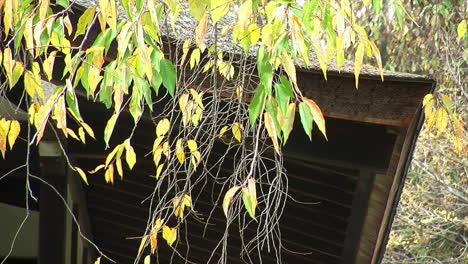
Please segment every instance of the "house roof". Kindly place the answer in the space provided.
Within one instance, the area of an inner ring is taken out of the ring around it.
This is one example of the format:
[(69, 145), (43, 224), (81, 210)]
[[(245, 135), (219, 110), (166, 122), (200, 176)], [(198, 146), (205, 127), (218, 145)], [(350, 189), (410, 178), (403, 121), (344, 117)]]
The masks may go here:
[[(175, 31), (171, 26), (167, 27), (162, 22), (161, 29), (162, 33), (178, 41), (185, 41), (186, 39), (193, 38), (197, 22), (189, 13), (188, 8), (181, 8), (179, 16), (175, 25)], [(235, 45), (232, 41), (232, 37), (229, 33), (222, 35), (221, 31), (225, 26), (234, 24), (236, 20), (234, 12), (229, 12), (218, 24), (216, 28), (218, 34), (216, 40), (219, 49), (229, 54), (244, 54), (241, 45)], [(431, 81), (428, 77), (416, 74), (390, 71), (384, 70), (384, 79), (396, 80)], [(345, 59), (341, 68), (342, 69), (338, 69), (335, 61), (330, 61), (327, 65), (327, 73), (334, 74), (354, 75), (354, 62)], [(361, 77), (380, 78), (380, 71), (375, 67), (364, 63), (361, 70)], [(322, 72), (319, 64), (313, 52), (311, 52), (309, 65), (298, 65), (304, 70)], [(205, 42), (208, 46), (214, 43), (214, 29), (210, 22), (208, 26)], [(75, 4), (82, 7), (89, 8), (97, 5), (98, 0), (75, 0)], [(126, 15), (121, 6), (118, 6), (118, 19), (126, 18)], [(248, 56), (252, 57), (256, 57), (256, 47), (249, 49)]]
[[(284, 243), (283, 260), (287, 263), (324, 263), (328, 264), (357, 263), (379, 263), (371, 260), (379, 258), (385, 245), (386, 237), (403, 182), (421, 117), (420, 104), (423, 96), (434, 87), (433, 81), (422, 76), (403, 73), (385, 72), (385, 82), (381, 82), (378, 69), (367, 65), (363, 67), (359, 91), (354, 88), (352, 63), (346, 61), (340, 73), (331, 64), (328, 81), (324, 80), (316, 61), (311, 61), (310, 66), (298, 73), (298, 86), (305, 91), (304, 96), (315, 99), (327, 117), (328, 142), (316, 134), (311, 144), (306, 139), (298, 126), (285, 151), (285, 167), (288, 172), (290, 195), (300, 200), (318, 202), (314, 206), (288, 202), (282, 223)], [(115, 187), (105, 184), (103, 174), (90, 178), (91, 186), (85, 189), (87, 197), (94, 238), (104, 251), (122, 263), (131, 262), (138, 248), (139, 241), (126, 238), (138, 236), (145, 230), (148, 208), (140, 203), (154, 188), (155, 180), (144, 176), (154, 172), (152, 161), (140, 160), (133, 172), (127, 172), (123, 182), (116, 181)], [(199, 222), (190, 220), (187, 234), (192, 246), (189, 257), (196, 263), (205, 263), (207, 254), (211, 254), (225, 227), (226, 222), (219, 207), (205, 233)], [(84, 146), (71, 142), (69, 149), (72, 157), (85, 169), (92, 169), (106, 157), (103, 151), (95, 145)], [(103, 134), (104, 125), (110, 114), (104, 107), (87, 101), (83, 95), (80, 103), (84, 119), (96, 129), (96, 134)], [(143, 120), (134, 138), (137, 154), (142, 158), (148, 151), (148, 139), (153, 137), (153, 123)], [(179, 41), (191, 36), (195, 21), (184, 14), (176, 25), (176, 36), (168, 30), (167, 34)], [(229, 249), (229, 263), (243, 262), (239, 258), (239, 242), (241, 238), (238, 234), (231, 234)], [(114, 139), (123, 138), (132, 126), (131, 117), (122, 115), (115, 131)], [(238, 55), (241, 49), (232, 44), (227, 36), (218, 40), (223, 50)], [(202, 213), (214, 205), (210, 198), (202, 195), (196, 209)], [(225, 146), (219, 143), (211, 155), (211, 159), (217, 159)], [(76, 4), (86, 7), (94, 6), (96, 1), (76, 0)], [(227, 176), (231, 173), (229, 165), (225, 165), (220, 173)], [(263, 252), (267, 263), (272, 262), (276, 256)], [(170, 255), (160, 254), (161, 259), (171, 259)], [(161, 242), (161, 252), (167, 250)], [(247, 230), (247, 236), (255, 230)], [(256, 55), (253, 49), (250, 56)]]

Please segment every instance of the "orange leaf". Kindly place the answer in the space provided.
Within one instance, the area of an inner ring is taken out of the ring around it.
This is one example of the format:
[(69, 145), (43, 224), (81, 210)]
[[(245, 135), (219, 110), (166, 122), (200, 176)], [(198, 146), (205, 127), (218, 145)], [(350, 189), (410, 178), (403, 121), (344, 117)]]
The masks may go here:
[(208, 21), (208, 17), (206, 13), (205, 14), (204, 16), (203, 16), (195, 30), (196, 44), (197, 42), (198, 47), (202, 47), (204, 44), (204, 42), (207, 30)]

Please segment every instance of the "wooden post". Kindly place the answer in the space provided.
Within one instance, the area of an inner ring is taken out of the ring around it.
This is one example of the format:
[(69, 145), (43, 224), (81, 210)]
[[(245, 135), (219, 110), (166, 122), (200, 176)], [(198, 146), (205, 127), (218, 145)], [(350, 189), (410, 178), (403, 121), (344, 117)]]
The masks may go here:
[[(67, 210), (57, 193), (48, 185), (41, 183), (40, 187), (39, 204), (39, 237), (38, 264), (63, 263), (67, 263), (65, 258), (66, 254), (66, 222)], [(61, 154), (57, 141), (42, 141), (39, 146), (39, 150), (41, 170), (41, 178), (55, 188), (63, 197), (67, 198), (67, 170), (65, 161)]]
[(352, 212), (347, 230), (347, 234), (343, 251), (341, 255), (341, 264), (358, 264), (355, 261), (358, 249), (364, 222), (367, 212), (369, 199), (372, 188), (375, 173), (369, 172), (371, 171), (361, 170), (358, 182), (356, 188), (354, 192), (354, 198), (352, 203), (351, 212)]

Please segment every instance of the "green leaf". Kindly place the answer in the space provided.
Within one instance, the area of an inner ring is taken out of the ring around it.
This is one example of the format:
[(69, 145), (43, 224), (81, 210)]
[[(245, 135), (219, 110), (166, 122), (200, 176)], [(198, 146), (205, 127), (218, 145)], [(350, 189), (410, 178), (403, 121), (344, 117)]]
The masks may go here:
[(373, 0), (373, 9), (376, 14), (379, 14), (381, 12), (382, 4), (382, 0)]
[[(130, 101), (129, 108), (129, 110), (134, 120), (134, 122), (136, 125), (143, 112), (141, 106), (141, 102), (142, 94), (139, 90), (139, 88), (134, 86), (132, 92), (132, 97)], [(138, 77), (134, 80), (136, 81), (138, 78)]]
[(69, 0), (56, 0), (56, 3), (64, 8), (67, 8), (69, 5)]
[(286, 144), (287, 141), (291, 131), (292, 131), (294, 124), (295, 115), (296, 107), (295, 103), (290, 103), (287, 108), (287, 110), (284, 116), (284, 122), (282, 127), (283, 137), (284, 138), (283, 145)]
[(75, 33), (75, 38), (80, 35), (85, 33), (85, 32), (88, 28), (91, 22), (93, 21), (96, 9), (96, 6), (89, 8), (81, 15), (81, 16), (78, 21), (78, 24), (77, 29)]
[(206, 6), (207, 1), (203, 0), (190, 0), (188, 1), (190, 14), (196, 19), (199, 21), (201, 20), (201, 19), (204, 15), (206, 13), (207, 5)]
[[(280, 131), (281, 130), (281, 126), (279, 125), (278, 118), (277, 109), (278, 105), (275, 99), (273, 98), (272, 98), (268, 100), (267, 101), (265, 105), (266, 110), (270, 115), (275, 127), (276, 131)], [(277, 136), (279, 139), (280, 137), (279, 132)]]
[(164, 86), (167, 90), (171, 96), (174, 96), (176, 81), (176, 72), (175, 68), (170, 60), (166, 59), (163, 59), (160, 64), (160, 71), (162, 79), (162, 82)]
[(304, 130), (309, 137), (310, 141), (312, 138), (311, 138), (313, 122), (313, 118), (309, 108), (305, 103), (301, 102), (299, 104), (299, 110), (301, 122)]
[(447, 95), (443, 95), (442, 97), (442, 101), (447, 111), (450, 115), (453, 115), (452, 104), (450, 97)]
[(146, 104), (152, 112), (153, 106), (153, 104), (151, 96), (151, 89), (149, 84), (146, 79), (142, 78), (136, 76), (134, 79), (135, 85), (137, 85), (140, 94), (142, 94), (146, 102)]
[(251, 102), (248, 109), (249, 115), (249, 119), (252, 126), (254, 125), (258, 117), (263, 110), (263, 107), (265, 99), (265, 93), (263, 85), (260, 85), (257, 90), (254, 97)]
[(107, 53), (110, 48), (111, 43), (113, 42), (117, 35), (117, 30), (112, 28), (107, 28), (103, 35), (103, 42), (105, 49), (104, 55), (108, 54)]
[(249, 193), (248, 192), (247, 188), (243, 188), (242, 197), (244, 204), (245, 207), (249, 215), (255, 220), (256, 220), (253, 210), (253, 208)]
[(99, 93), (99, 100), (103, 103), (104, 103), (107, 109), (111, 108), (112, 102), (112, 97), (113, 87), (109, 85), (108, 85), (117, 73), (115, 71), (116, 61), (112, 61), (110, 64), (105, 67), (104, 76)]
[(117, 119), (118, 115), (117, 114), (113, 114), (111, 118), (108, 121), (105, 128), (104, 133), (104, 140), (106, 144), (106, 147), (109, 147), (109, 141), (115, 126)]
[(395, 15), (396, 15), (398, 21), (398, 25), (401, 27), (403, 26), (404, 18), (404, 11), (401, 3), (399, 0), (394, 2)]
[(75, 116), (80, 119), (80, 122), (82, 119), (78, 105), (78, 100), (75, 93), (74, 92), (72, 87), (68, 87), (67, 91), (66, 92), (66, 100), (67, 104)]
[(162, 82), (162, 78), (160, 74), (158, 73), (154, 73), (152, 77), (151, 84), (152, 89), (155, 91), (156, 95), (158, 95), (158, 92)]
[(275, 84), (275, 88), (276, 100), (283, 114), (285, 114), (288, 103), (288, 99), (292, 97), (293, 97), (292, 87), (289, 81), (286, 76), (281, 76), (280, 79), (281, 83), (279, 83)]

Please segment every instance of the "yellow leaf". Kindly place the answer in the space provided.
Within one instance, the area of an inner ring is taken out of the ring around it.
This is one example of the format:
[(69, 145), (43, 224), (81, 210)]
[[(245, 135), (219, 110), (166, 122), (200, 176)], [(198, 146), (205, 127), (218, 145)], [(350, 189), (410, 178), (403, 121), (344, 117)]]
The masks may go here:
[(199, 151), (196, 151), (192, 153), (192, 158), (191, 156), (192, 162), (193, 164), (195, 168), (196, 168), (198, 164), (201, 160), (201, 155)]
[(257, 25), (254, 23), (255, 24), (251, 24), (248, 28), (249, 33), (250, 31), (250, 42), (253, 47), (256, 43), (257, 43), (260, 38), (260, 34), (261, 32)]
[(150, 255), (147, 255), (144, 259), (144, 264), (150, 264), (151, 263), (151, 259)]
[(80, 141), (80, 140), (76, 134), (73, 130), (69, 128), (65, 128), (66, 132), (66, 136), (68, 136), (68, 135), (75, 139), (75, 140)]
[(248, 186), (247, 186), (249, 195), (251, 202), (252, 210), (254, 217), (255, 215), (255, 210), (258, 203), (256, 193), (256, 186), (255, 179), (251, 177), (249, 177), (248, 182)]
[(228, 212), (230, 203), (237, 192), (241, 187), (242, 186), (235, 186), (231, 187), (226, 193), (223, 200), (223, 204), (222, 205), (225, 216), (228, 217)]
[(465, 19), (464, 19), (458, 24), (457, 29), (457, 39), (458, 41), (464, 37), (467, 31), (467, 23)]
[(39, 13), (39, 20), (43, 20), (46, 17), (48, 9), (49, 9), (50, 5), (50, 0), (42, 0), (41, 2), (40, 0)]
[(14, 15), (13, 17), (14, 12), (13, 9), (14, 1), (10, 0), (5, 1), (5, 5), (3, 11), (3, 18), (5, 35), (8, 36), (9, 32), (12, 28), (14, 21), (13, 22)]
[(191, 198), (186, 193), (182, 198), (178, 196), (177, 196), (173, 198), (174, 214), (177, 218), (178, 216), (183, 222), (184, 214), (184, 210), (186, 206), (189, 207), (191, 207)]
[(66, 15), (67, 16), (64, 16), (63, 20), (63, 24), (64, 24), (66, 29), (67, 29), (68, 34), (70, 37), (73, 32), (73, 27), (71, 23), (70, 19), (68, 15)]
[(136, 162), (136, 156), (135, 152), (133, 148), (130, 144), (130, 140), (128, 138), (125, 142), (126, 158), (126, 160), (130, 170), (132, 170), (132, 169)]
[(55, 58), (57, 53), (57, 50), (55, 50), (51, 52), (47, 58), (47, 59), (44, 60), (43, 65), (43, 69), (46, 76), (49, 81), (51, 80), (53, 76), (52, 76), (54, 65)]
[(192, 111), (194, 106), (194, 102), (193, 100), (189, 100), (185, 108), (185, 112), (182, 112), (183, 116), (183, 119), (182, 119), (184, 127), (186, 127), (192, 119)]
[(84, 122), (80, 122), (81, 127), (82, 126), (89, 136), (91, 136), (94, 140), (95, 138), (94, 132), (93, 130), (89, 125)]
[(12, 120), (10, 126), (8, 134), (8, 142), (11, 150), (12, 149), (17, 138), (20, 133), (20, 124), (18, 121), (14, 120)]
[(327, 61), (326, 56), (323, 51), (322, 47), (320, 43), (314, 39), (312, 39), (312, 43), (314, 48), (315, 54), (321, 68), (324, 75), (324, 77), (327, 81)]
[(356, 50), (355, 55), (354, 71), (356, 86), (358, 89), (359, 77), (363, 62), (365, 47), (363, 43), (361, 42), (360, 42)]
[(272, 31), (273, 27), (271, 24), (265, 24), (267, 25), (263, 26), (261, 34), (262, 42), (267, 48), (268, 51), (270, 51), (273, 44), (273, 38), (272, 40), (273, 35)]
[(183, 113), (187, 112), (187, 105), (189, 97), (189, 95), (184, 93), (184, 94), (181, 95), (179, 99), (179, 106), (182, 112)]
[(240, 124), (237, 122), (235, 122), (232, 126), (232, 128), (231, 128), (234, 138), (239, 142), (241, 142), (242, 136), (243, 128), (242, 124)]
[(183, 219), (184, 210), (185, 206), (183, 202), (181, 201), (180, 197), (176, 196), (175, 198), (174, 196), (173, 202), (174, 210), (174, 214), (175, 216), (181, 218), (179, 219)]
[(192, 140), (188, 140), (187, 143), (188, 147), (191, 152), (195, 152), (197, 149), (197, 145), (196, 141)]
[(35, 79), (31, 71), (26, 71), (25, 75), (24, 76), (24, 87), (27, 93), (30, 97), (34, 98), (34, 97), (36, 93), (36, 88), (40, 85), (38, 84), (37, 84)]
[(184, 148), (182, 144), (182, 139), (178, 139), (176, 142), (176, 155), (181, 165), (182, 163), (183, 165), (185, 158)]
[[(122, 145), (119, 145), (117, 146), (113, 149), (111, 153), (110, 152), (106, 158), (105, 163), (106, 168), (109, 164), (110, 164), (112, 160), (116, 155), (118, 152), (121, 153), (122, 149)], [(119, 153), (118, 158), (120, 157), (120, 154)]]
[(305, 97), (303, 97), (303, 101), (309, 108), (313, 117), (314, 122), (316, 123), (319, 129), (322, 133), (324, 136), (327, 141), (326, 131), (325, 120), (323, 115), (320, 109), (316, 103), (311, 99), (309, 99)]
[(55, 104), (53, 111), (53, 117), (57, 122), (57, 128), (62, 129), (65, 135), (67, 135), (67, 129), (66, 131), (67, 126), (66, 113), (65, 99), (63, 95), (61, 96), (60, 96)]
[(383, 69), (382, 61), (380, 52), (378, 48), (373, 41), (369, 41), (370, 46), (372, 50), (372, 52), (377, 64), (381, 78), (382, 82), (384, 80)]
[(229, 128), (228, 126), (223, 126), (225, 127), (222, 127), (219, 133), (219, 135), (221, 138), (224, 134)]
[(31, 17), (27, 19), (24, 26), (24, 36), (26, 47), (26, 49), (30, 52), (33, 57), (34, 55), (34, 51), (33, 46), (34, 48), (34, 42), (33, 29), (32, 22), (33, 18)]
[(138, 254), (139, 256), (146, 245), (146, 242), (148, 238), (148, 235), (146, 235), (142, 237), (138, 251)]
[(247, 29), (247, 25), (250, 18), (252, 14), (252, 0), (247, 0), (240, 6), (238, 14), (238, 24), (243, 30)]
[(423, 100), (423, 106), (424, 106), (430, 101), (433, 99), (433, 94), (429, 94), (425, 95), (425, 96)]
[(86, 184), (87, 185), (89, 185), (87, 179), (87, 177), (85, 173), (82, 169), (78, 167), (74, 167), (74, 168), (78, 173), (83, 180)]
[(115, 161), (115, 163), (118, 175), (122, 178), (120, 179), (123, 179), (123, 168), (121, 158), (117, 158)]
[(80, 139), (83, 144), (86, 144), (86, 140), (85, 133), (83, 127), (80, 127), (78, 130), (78, 134)]
[(105, 173), (105, 179), (106, 183), (112, 183), (113, 185), (114, 181), (114, 168), (113, 164), (110, 164), (107, 169)]
[(156, 132), (156, 136), (158, 137), (166, 135), (170, 128), (170, 121), (166, 118), (167, 119), (160, 120), (157, 125)]
[(97, 172), (106, 167), (104, 164), (100, 164), (102, 165), (99, 165), (94, 169), (90, 171), (88, 172), (92, 174), (93, 174)]
[(184, 201), (182, 201), (184, 205), (184, 206), (191, 207), (191, 197), (189, 195), (185, 194), (184, 193), (183, 200)]
[(95, 264), (100, 264), (101, 257), (102, 256), (98, 257), (94, 263)]
[(226, 25), (222, 28), (221, 32), (221, 36), (222, 36), (226, 35), (229, 31), (230, 30), (231, 30), (232, 25)]
[(201, 95), (198, 93), (193, 89), (189, 89), (190, 92), (193, 98), (200, 108), (204, 109), (204, 105), (203, 104)]
[(282, 53), (281, 62), (285, 70), (295, 89), (297, 89), (297, 84), (296, 71), (295, 66), (290, 56), (285, 52)]
[(1, 119), (0, 120), (0, 150), (2, 153), (3, 158), (5, 158), (5, 155), (7, 147), (7, 138), (8, 130), (10, 125), (10, 121), (8, 121), (3, 118)]
[(201, 107), (197, 106), (195, 110), (195, 112), (192, 116), (192, 122), (195, 127), (198, 126), (200, 120), (202, 119), (203, 115), (203, 109)]
[(103, 78), (104, 77), (100, 75), (100, 70), (94, 67), (91, 67), (88, 74), (89, 93), (93, 96), (94, 96), (94, 93), (99, 83)]
[(229, 10), (230, 4), (233, 0), (210, 0), (210, 5), (211, 9), (210, 11), (213, 25), (214, 25), (219, 21), (226, 15)]
[(279, 145), (277, 138), (277, 134), (275, 125), (271, 115), (267, 112), (264, 113), (264, 118), (265, 126), (269, 135), (269, 136), (273, 142), (274, 148), (277, 153), (280, 154), (280, 150)]
[[(182, 48), (183, 54), (182, 56), (180, 65), (183, 65), (190, 49), (191, 39), (191, 38), (187, 39), (186, 39), (183, 44)], [(192, 66), (191, 68), (193, 68)]]
[(446, 130), (448, 123), (448, 115), (446, 111), (443, 107), (440, 107), (436, 112), (436, 122), (436, 127), (438, 131), (437, 137), (438, 136), (440, 136)]
[(157, 137), (154, 142), (153, 145), (153, 147), (152, 152), (154, 153), (159, 147), (162, 141), (163, 139), (164, 141), (164, 137)]
[(287, 108), (286, 114), (284, 117), (284, 124), (281, 129), (283, 133), (284, 139), (283, 145), (286, 144), (288, 138), (293, 128), (295, 115), (296, 104), (294, 103), (290, 103)]
[(177, 237), (177, 229), (175, 228), (171, 228), (166, 225), (164, 225), (163, 228), (163, 237), (167, 242), (169, 246), (173, 246), (172, 245), (175, 241)]
[(199, 64), (200, 60), (200, 50), (201, 49), (197, 48), (193, 50), (190, 57), (190, 69), (192, 69)]
[(156, 179), (159, 179), (161, 173), (164, 166), (164, 164), (160, 164), (157, 168), (156, 175)]

